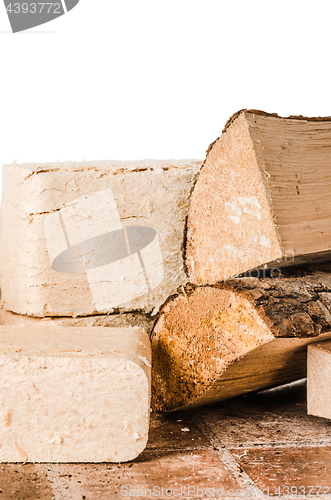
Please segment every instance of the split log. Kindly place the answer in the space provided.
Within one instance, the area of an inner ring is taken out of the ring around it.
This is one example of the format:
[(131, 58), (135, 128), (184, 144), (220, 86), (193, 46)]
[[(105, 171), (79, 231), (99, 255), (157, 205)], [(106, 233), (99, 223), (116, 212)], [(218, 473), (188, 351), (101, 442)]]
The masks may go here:
[(96, 162), (7, 165), (3, 166), (3, 190), (1, 232), (1, 292), (5, 309), (16, 313), (39, 317), (50, 316), (72, 316), (139, 311), (145, 313), (156, 312), (161, 304), (186, 278), (183, 267), (182, 250), (184, 226), (188, 208), (188, 196), (202, 162), (191, 160), (147, 160), (136, 162)]
[(307, 372), (307, 412), (308, 414), (331, 419), (331, 342), (324, 342), (326, 343), (313, 345), (308, 347)]
[(295, 263), (318, 262), (330, 258), (331, 250), (331, 118), (281, 117), (254, 110), (237, 112), (229, 121), (221, 137), (209, 147), (205, 162), (192, 192), (187, 223), (186, 246), (186, 265), (190, 280), (193, 284), (212, 284), (266, 264), (270, 268), (284, 266)]
[(150, 405), (150, 343), (146, 332), (138, 328), (116, 329), (90, 328), (0, 327), (0, 462), (120, 462), (134, 459), (146, 446), (148, 436)]
[(198, 287), (188, 285), (166, 302), (160, 312), (151, 336), (153, 361), (152, 376), (152, 406), (155, 411), (164, 411), (204, 404), (236, 396), (243, 393), (286, 383), (306, 376), (306, 345), (331, 338), (331, 273), (317, 272), (309, 276), (277, 279), (236, 278), (219, 285)]

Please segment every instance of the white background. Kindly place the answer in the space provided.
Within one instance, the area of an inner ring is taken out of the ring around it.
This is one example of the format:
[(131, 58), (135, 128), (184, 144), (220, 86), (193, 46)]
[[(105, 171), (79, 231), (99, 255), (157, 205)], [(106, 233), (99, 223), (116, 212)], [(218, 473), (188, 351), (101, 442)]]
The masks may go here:
[(24, 33), (12, 34), (4, 5), (0, 0), (0, 52), (1, 64), (0, 89), (0, 163), (67, 160), (98, 159), (191, 158), (204, 158), (206, 149), (220, 134), (228, 117), (241, 108), (256, 108), (282, 115), (299, 114), (314, 116), (331, 115), (330, 88), (330, 65), (331, 11), (330, 2), (314, 1), (224, 0), (81, 0), (73, 10), (59, 19)]

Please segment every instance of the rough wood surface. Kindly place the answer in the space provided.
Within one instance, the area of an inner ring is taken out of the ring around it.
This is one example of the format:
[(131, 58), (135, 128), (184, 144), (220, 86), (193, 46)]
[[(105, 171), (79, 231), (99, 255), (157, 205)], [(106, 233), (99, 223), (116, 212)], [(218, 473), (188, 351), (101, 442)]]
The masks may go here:
[(156, 320), (156, 316), (153, 316), (139, 312), (125, 313), (121, 314), (99, 315), (80, 317), (49, 317), (41, 318), (17, 314), (6, 310), (2, 307), (0, 307), (0, 326), (52, 326), (75, 327), (106, 327), (115, 328), (138, 327), (143, 329), (150, 335), (154, 324)]
[(39, 317), (50, 316), (76, 316), (137, 311), (144, 313), (156, 312), (161, 304), (186, 278), (183, 266), (182, 250), (184, 226), (188, 208), (188, 196), (202, 162), (194, 160), (147, 160), (134, 162), (96, 162), (7, 165), (3, 166), (3, 188), (1, 234), (1, 293), (5, 308), (16, 313)]
[(185, 261), (190, 280), (193, 284), (212, 284), (266, 264), (270, 267), (277, 267), (295, 263), (321, 261), (330, 257), (331, 247), (331, 199), (329, 195), (331, 184), (331, 118), (320, 119), (299, 117), (282, 118), (262, 112), (242, 110), (229, 121), (221, 137), (209, 147), (206, 159), (192, 192), (187, 223)]
[(307, 410), (308, 414), (331, 419), (331, 342), (326, 342), (322, 344), (317, 344), (308, 348), (307, 371)]
[(152, 333), (153, 368), (152, 373), (152, 406), (157, 411), (171, 410), (188, 406), (194, 406), (227, 398), (249, 391), (291, 381), (306, 375), (306, 347), (309, 343), (331, 338), (331, 273), (317, 271), (309, 275), (277, 279), (237, 278), (218, 285), (197, 287), (189, 284), (168, 300), (162, 308)]

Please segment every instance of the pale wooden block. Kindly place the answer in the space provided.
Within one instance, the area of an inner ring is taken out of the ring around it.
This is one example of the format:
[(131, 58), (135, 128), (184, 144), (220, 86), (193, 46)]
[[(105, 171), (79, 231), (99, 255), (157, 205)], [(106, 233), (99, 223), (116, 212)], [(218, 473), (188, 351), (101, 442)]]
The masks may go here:
[(3, 185), (1, 247), (1, 268), (2, 298), (5, 309), (30, 316), (79, 316), (108, 313), (124, 313), (138, 310), (144, 313), (156, 312), (165, 299), (186, 279), (183, 267), (182, 250), (184, 228), (190, 191), (202, 162), (193, 160), (147, 160), (135, 162), (96, 162), (7, 165), (3, 166)]
[(148, 435), (150, 404), (150, 366), (151, 360), (150, 345), (147, 333), (139, 328), (108, 329), (93, 327), (89, 328), (41, 327), (0, 327), (0, 462), (120, 462), (134, 459), (146, 446)]
[(313, 345), (308, 347), (307, 366), (307, 412), (308, 414), (331, 419), (331, 342), (325, 342)]
[(187, 226), (185, 262), (191, 282), (195, 284), (213, 284), (266, 264), (270, 268), (296, 263), (315, 262), (330, 259), (331, 247), (330, 149), (331, 145), (331, 118), (281, 117), (254, 110), (242, 110), (231, 117), (222, 134), (208, 149), (207, 156), (191, 195)]

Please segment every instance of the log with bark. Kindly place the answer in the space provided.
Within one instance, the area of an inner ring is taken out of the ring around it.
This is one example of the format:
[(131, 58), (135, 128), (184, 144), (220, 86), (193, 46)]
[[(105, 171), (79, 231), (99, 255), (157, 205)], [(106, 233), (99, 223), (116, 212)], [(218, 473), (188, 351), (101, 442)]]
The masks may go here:
[(331, 257), (331, 118), (307, 118), (300, 116), (285, 118), (253, 110), (242, 110), (234, 115), (227, 124), (221, 137), (209, 147), (206, 159), (192, 192), (187, 222), (186, 245), (185, 253), (187, 270), (191, 282), (195, 284), (213, 284), (266, 264), (271, 268), (296, 263), (317, 263)]
[(166, 411), (218, 401), (251, 391), (283, 384), (306, 376), (306, 355), (307, 345), (331, 338), (331, 272), (315, 271), (308, 275), (285, 277), (280, 279), (264, 278), (236, 278), (221, 284), (197, 287), (188, 285), (169, 298), (162, 308), (152, 333), (153, 368), (152, 373), (152, 406), (155, 411)]

